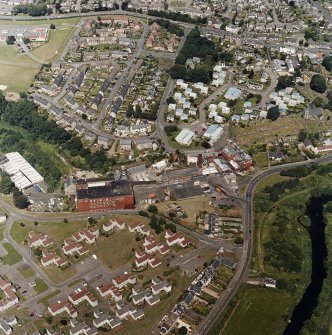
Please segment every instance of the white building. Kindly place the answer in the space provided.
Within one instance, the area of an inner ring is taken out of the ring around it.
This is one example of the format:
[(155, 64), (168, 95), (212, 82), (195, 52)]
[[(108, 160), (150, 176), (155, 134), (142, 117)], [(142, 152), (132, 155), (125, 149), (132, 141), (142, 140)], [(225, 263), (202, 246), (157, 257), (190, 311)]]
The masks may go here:
[(17, 152), (11, 152), (0, 158), (0, 168), (6, 172), (11, 176), (11, 179), (15, 185), (19, 190), (22, 190), (44, 181), (44, 179), (25, 159)]
[(189, 146), (192, 142), (192, 140), (194, 136), (194, 132), (188, 129), (182, 129), (180, 133), (179, 133), (175, 139), (176, 141), (182, 145)]

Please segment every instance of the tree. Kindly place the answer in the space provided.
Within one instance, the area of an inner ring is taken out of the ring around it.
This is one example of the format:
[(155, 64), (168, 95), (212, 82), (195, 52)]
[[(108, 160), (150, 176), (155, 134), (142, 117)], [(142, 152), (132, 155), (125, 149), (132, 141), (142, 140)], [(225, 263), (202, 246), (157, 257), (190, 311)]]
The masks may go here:
[(324, 103), (324, 99), (321, 97), (316, 97), (313, 101), (312, 103), (317, 107), (323, 107), (325, 102)]
[(157, 206), (153, 205), (149, 205), (147, 209), (148, 211), (148, 212), (156, 214), (154, 213), (158, 213), (158, 209)]
[(68, 219), (66, 218), (62, 221), (64, 221), (64, 223), (68, 223)]
[(327, 87), (325, 78), (322, 75), (318, 74), (314, 74), (311, 79), (310, 85), (311, 89), (319, 93), (323, 93), (326, 91)]
[(39, 222), (38, 224), (38, 221), (34, 221), (34, 225), (37, 226), (38, 226)]
[(237, 244), (243, 244), (244, 242), (243, 238), (239, 236), (235, 238), (234, 242)]
[(14, 44), (16, 40), (15, 36), (14, 36), (11, 35), (7, 37), (6, 42), (8, 45), (12, 45)]
[(294, 77), (292, 76), (280, 76), (278, 79), (278, 84), (277, 82), (276, 90), (280, 91), (278, 90), (284, 89), (288, 87), (292, 87), (296, 85), (295, 84)]
[(274, 121), (278, 119), (280, 115), (279, 108), (278, 106), (276, 106), (269, 108), (269, 109), (267, 113), (267, 119), (269, 119), (273, 121)]
[(54, 24), (51, 24), (50, 27), (50, 29), (54, 30), (56, 27)]
[(171, 79), (184, 79), (186, 75), (186, 69), (185, 65), (180, 64), (176, 64), (171, 68), (170, 72), (170, 76), (173, 78)]
[(178, 330), (178, 334), (181, 335), (186, 335), (188, 333), (188, 329), (184, 326), (180, 327)]
[(0, 182), (0, 192), (6, 194), (12, 193), (11, 192), (14, 186), (14, 184), (11, 180), (9, 174), (4, 171), (3, 170), (0, 174), (1, 181)]
[(175, 104), (176, 103), (175, 99), (171, 96), (169, 97), (168, 97), (166, 101), (168, 105), (169, 104)]
[(53, 320), (53, 316), (49, 315), (51, 316), (47, 316), (45, 319), (45, 320), (48, 324), (52, 324)]
[(322, 62), (322, 64), (326, 69), (327, 71), (331, 72), (332, 70), (332, 56), (328, 56), (324, 57), (324, 58)]

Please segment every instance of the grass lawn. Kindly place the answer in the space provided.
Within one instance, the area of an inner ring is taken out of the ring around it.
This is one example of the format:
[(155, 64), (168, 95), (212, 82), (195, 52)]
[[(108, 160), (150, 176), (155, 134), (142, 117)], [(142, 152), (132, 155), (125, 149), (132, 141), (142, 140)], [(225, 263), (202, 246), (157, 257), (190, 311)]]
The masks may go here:
[(29, 266), (28, 265), (25, 265), (21, 266), (18, 270), (23, 277), (25, 278), (29, 278), (35, 275), (35, 271)]
[[(0, 85), (8, 86), (7, 91), (13, 91), (18, 93), (27, 90), (33, 81), (35, 76), (39, 72), (39, 67), (24, 67), (16, 65), (15, 64), (11, 65), (0, 64)], [(1, 55), (1, 48), (0, 53)]]
[(25, 227), (21, 227), (19, 222), (15, 222), (12, 227), (10, 233), (13, 238), (19, 243), (23, 244), (23, 243), (27, 236), (29, 231), (33, 230), (41, 232), (47, 234), (54, 239), (57, 244), (62, 244), (64, 239), (71, 236), (75, 232), (80, 229), (85, 228), (87, 223), (86, 221), (75, 221), (71, 222), (70, 219), (68, 223), (61, 222), (43, 223), (40, 222), (37, 227), (32, 222), (25, 222)]
[(48, 300), (49, 300), (54, 297), (61, 293), (61, 291), (59, 290), (57, 290), (53, 292), (43, 298), (39, 300), (38, 299), (38, 304), (43, 304), (44, 306), (48, 306)]
[(75, 19), (62, 20), (62, 22), (51, 22), (55, 24), (56, 29), (50, 30), (49, 41), (32, 51), (32, 54), (38, 58), (44, 61), (53, 61), (57, 59), (67, 44), (70, 39), (73, 32), (78, 21), (76, 17)]
[(129, 262), (130, 264), (134, 259), (134, 253), (132, 249), (138, 247), (138, 242), (135, 241), (135, 234), (130, 232), (126, 230), (118, 231), (112, 234), (108, 237), (100, 237), (97, 244), (92, 247), (92, 251), (96, 254), (98, 258), (104, 265), (114, 269), (118, 268), (124, 265)]
[(3, 246), (7, 252), (7, 253), (2, 259), (3, 263), (7, 265), (13, 265), (21, 261), (22, 259), (21, 255), (18, 253), (12, 245), (8, 243), (4, 243)]
[(67, 175), (70, 173), (71, 167), (64, 163), (57, 154), (58, 154), (58, 151), (54, 145), (46, 143), (42, 141), (39, 141), (37, 142), (42, 151), (46, 153), (52, 160), (52, 161), (57, 168), (58, 168), (62, 175)]
[(0, 241), (3, 240), (4, 236), (4, 226), (0, 226)]
[(47, 284), (42, 280), (42, 279), (39, 278), (35, 279), (36, 287), (35, 285), (34, 289), (38, 295), (39, 294), (45, 292), (48, 288)]
[(0, 60), (3, 61), (13, 61), (17, 54), (16, 49), (14, 45), (6, 45), (0, 47)]
[(258, 152), (258, 153), (253, 156), (253, 157), (255, 164), (256, 165), (262, 168), (263, 167), (267, 167), (268, 165), (268, 156), (267, 152)]
[[(240, 304), (236, 307), (234, 312), (230, 318), (226, 323), (222, 332), (225, 335), (236, 335), (240, 334), (253, 335), (262, 335), (269, 334), (280, 334), (285, 326), (286, 322), (283, 317), (291, 302), (291, 296), (283, 291), (273, 289), (250, 287), (246, 287), (244, 294), (240, 299)], [(218, 334), (212, 332), (209, 334)]]

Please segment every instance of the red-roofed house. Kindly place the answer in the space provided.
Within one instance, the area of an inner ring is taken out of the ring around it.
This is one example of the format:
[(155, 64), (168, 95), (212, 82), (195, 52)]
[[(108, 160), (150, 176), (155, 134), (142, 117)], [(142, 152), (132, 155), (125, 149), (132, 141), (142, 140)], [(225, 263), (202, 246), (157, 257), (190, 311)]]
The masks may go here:
[(97, 306), (98, 305), (98, 301), (86, 287), (84, 288), (75, 290), (74, 292), (70, 294), (68, 300), (75, 306), (79, 304), (84, 301), (86, 301), (93, 307)]
[(64, 299), (48, 306), (48, 311), (52, 314), (50, 315), (55, 316), (64, 312), (68, 313), (70, 317), (71, 316), (73, 318), (77, 317), (77, 312), (74, 308), (72, 304), (66, 299)]
[(125, 273), (113, 279), (112, 278), (112, 283), (118, 288), (120, 289), (127, 285), (128, 284), (135, 284), (136, 282), (136, 278), (133, 274), (129, 272), (130, 273)]
[(115, 284), (109, 283), (98, 287), (97, 286), (97, 290), (102, 297), (107, 297), (105, 296), (111, 295), (112, 297), (115, 301), (119, 301), (122, 300), (122, 295), (118, 288), (113, 285)]

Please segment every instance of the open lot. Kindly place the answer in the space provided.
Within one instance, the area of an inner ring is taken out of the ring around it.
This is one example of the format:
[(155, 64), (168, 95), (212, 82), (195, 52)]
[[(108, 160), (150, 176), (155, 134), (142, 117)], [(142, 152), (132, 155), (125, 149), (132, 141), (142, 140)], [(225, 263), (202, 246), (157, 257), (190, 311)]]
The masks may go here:
[(209, 205), (210, 197), (198, 197), (196, 198), (192, 198), (180, 200), (175, 201), (163, 202), (156, 204), (160, 213), (167, 213), (170, 205), (175, 204), (179, 205), (183, 209), (187, 216), (188, 217), (183, 220), (183, 224), (190, 226), (190, 227), (197, 228), (196, 220), (196, 216), (201, 212), (205, 211), (209, 213), (213, 213), (213, 208)]

